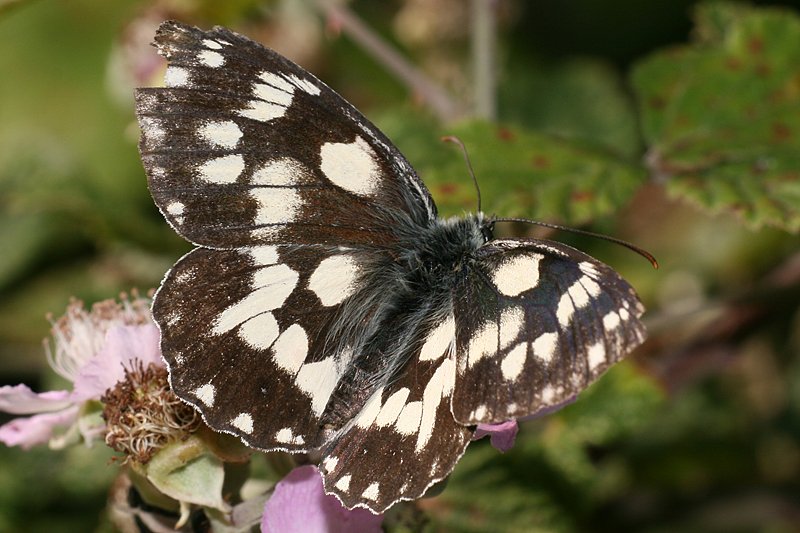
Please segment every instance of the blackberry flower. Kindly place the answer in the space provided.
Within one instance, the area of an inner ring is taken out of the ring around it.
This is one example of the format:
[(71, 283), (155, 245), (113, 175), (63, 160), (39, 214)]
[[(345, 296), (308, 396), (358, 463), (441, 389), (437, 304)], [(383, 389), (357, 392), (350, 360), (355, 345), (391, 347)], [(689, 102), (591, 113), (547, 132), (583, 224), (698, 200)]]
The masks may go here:
[(150, 315), (149, 300), (135, 295), (130, 299), (124, 296), (120, 302), (109, 300), (97, 303), (88, 312), (80, 301), (71, 302), (64, 316), (53, 322), (52, 341), (45, 344), (48, 361), (55, 372), (73, 383), (73, 390), (61, 390), (36, 393), (24, 384), (0, 387), (0, 410), (14, 414), (31, 416), (18, 418), (0, 427), (0, 441), (9, 446), (20, 446), (26, 449), (39, 444), (48, 443), (55, 449), (80, 440), (90, 444), (105, 433), (105, 424), (92, 408), (92, 402), (99, 400), (106, 391), (124, 378), (126, 370), (141, 364), (163, 366), (158, 345), (159, 333)]
[(125, 376), (104, 394), (101, 400), (104, 405), (103, 418), (108, 426), (105, 435), (105, 443), (113, 449), (140, 463), (147, 463), (157, 451), (170, 442), (185, 437), (197, 430), (202, 423), (199, 414), (190, 406), (179, 400), (169, 388), (167, 368), (153, 362), (146, 366), (140, 361), (135, 361), (132, 368), (125, 368)]
[(265, 505), (261, 525), (261, 533), (302, 533), (310, 531), (325, 531), (331, 533), (376, 533), (382, 531), (381, 526), (384, 516), (374, 514), (366, 509), (358, 508), (351, 510), (346, 509), (335, 496), (325, 494), (320, 473), (316, 466), (307, 465), (296, 468), (277, 484), (273, 493)]

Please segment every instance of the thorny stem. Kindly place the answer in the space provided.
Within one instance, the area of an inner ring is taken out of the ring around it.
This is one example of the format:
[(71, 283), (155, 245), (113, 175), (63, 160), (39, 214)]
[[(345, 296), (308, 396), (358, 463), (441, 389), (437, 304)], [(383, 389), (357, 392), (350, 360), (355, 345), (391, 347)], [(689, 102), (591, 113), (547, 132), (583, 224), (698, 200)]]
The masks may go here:
[(447, 92), (444, 88), (435, 83), (416, 68), (388, 43), (372, 30), (348, 8), (336, 0), (317, 0), (316, 5), (327, 17), (339, 25), (345, 33), (425, 101), (442, 122), (447, 122), (460, 118), (463, 114), (461, 107)]
[(472, 26), (471, 30), (473, 71), (474, 101), (474, 113), (476, 117), (492, 121), (496, 119), (496, 68), (495, 64), (496, 54), (496, 0), (471, 0), (471, 14)]

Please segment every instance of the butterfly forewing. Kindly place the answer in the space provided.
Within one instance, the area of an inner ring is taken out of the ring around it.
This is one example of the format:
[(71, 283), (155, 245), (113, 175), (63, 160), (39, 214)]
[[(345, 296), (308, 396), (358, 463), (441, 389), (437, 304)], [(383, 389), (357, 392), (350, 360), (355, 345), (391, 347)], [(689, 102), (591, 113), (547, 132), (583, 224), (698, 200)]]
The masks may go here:
[(462, 284), (464, 297), (455, 309), (458, 326), (458, 374), (453, 400), (453, 414), (463, 424), (492, 423), (533, 415), (569, 401), (612, 365), (641, 343), (644, 337), (644, 328), (639, 319), (643, 309), (632, 287), (609, 267), (585, 254), (557, 242), (512, 240), (490, 242), (480, 249), (476, 264)]
[(393, 239), (387, 223), (400, 215), (422, 225), (435, 219), (435, 208), (427, 190), (404, 158), (372, 124), (347, 102), (305, 70), (255, 42), (221, 28), (206, 32), (176, 23), (164, 23), (156, 36), (158, 51), (168, 59), (166, 87), (137, 90), (137, 113), (143, 132), (140, 149), (154, 200), (178, 233), (197, 244), (226, 248), (262, 244), (388, 244)]

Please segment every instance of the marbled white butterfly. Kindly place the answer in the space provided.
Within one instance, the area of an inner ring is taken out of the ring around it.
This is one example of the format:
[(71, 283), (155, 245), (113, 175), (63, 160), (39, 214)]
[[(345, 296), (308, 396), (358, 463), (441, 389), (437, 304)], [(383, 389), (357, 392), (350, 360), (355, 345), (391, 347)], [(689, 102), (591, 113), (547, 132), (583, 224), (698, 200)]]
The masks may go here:
[(379, 513), (400, 500), (419, 498), (434, 483), (448, 476), (465, 450), (478, 423), (497, 423), (538, 413), (573, 397), (643, 340), (642, 307), (633, 289), (611, 267), (561, 243), (533, 239), (495, 240), (492, 220), (479, 213), (443, 221), (421, 179), (389, 140), (348, 102), (304, 69), (259, 44), (221, 27), (206, 31), (168, 21), (156, 32), (155, 45), (168, 62), (164, 88), (142, 88), (135, 94), (141, 133), (140, 149), (153, 199), (176, 232), (198, 246), (170, 269), (154, 299), (153, 313), (162, 333), (161, 345), (175, 393), (198, 409), (212, 428), (238, 436), (255, 449), (319, 453), (325, 488), (349, 507), (362, 506)]

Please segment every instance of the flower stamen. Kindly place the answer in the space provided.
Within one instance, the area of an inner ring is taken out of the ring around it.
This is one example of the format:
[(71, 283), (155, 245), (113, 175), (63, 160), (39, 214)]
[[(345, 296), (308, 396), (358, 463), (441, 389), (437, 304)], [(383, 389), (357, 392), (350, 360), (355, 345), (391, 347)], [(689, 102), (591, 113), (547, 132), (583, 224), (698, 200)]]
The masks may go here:
[(126, 460), (131, 459), (141, 464), (147, 463), (157, 451), (169, 443), (186, 437), (198, 429), (202, 422), (198, 413), (190, 406), (182, 402), (171, 390), (168, 383), (168, 374), (166, 369), (152, 363), (145, 367), (138, 361), (133, 369), (125, 369), (125, 378), (107, 391), (101, 399), (104, 405), (103, 416), (107, 424), (105, 443), (113, 449), (126, 455)]

